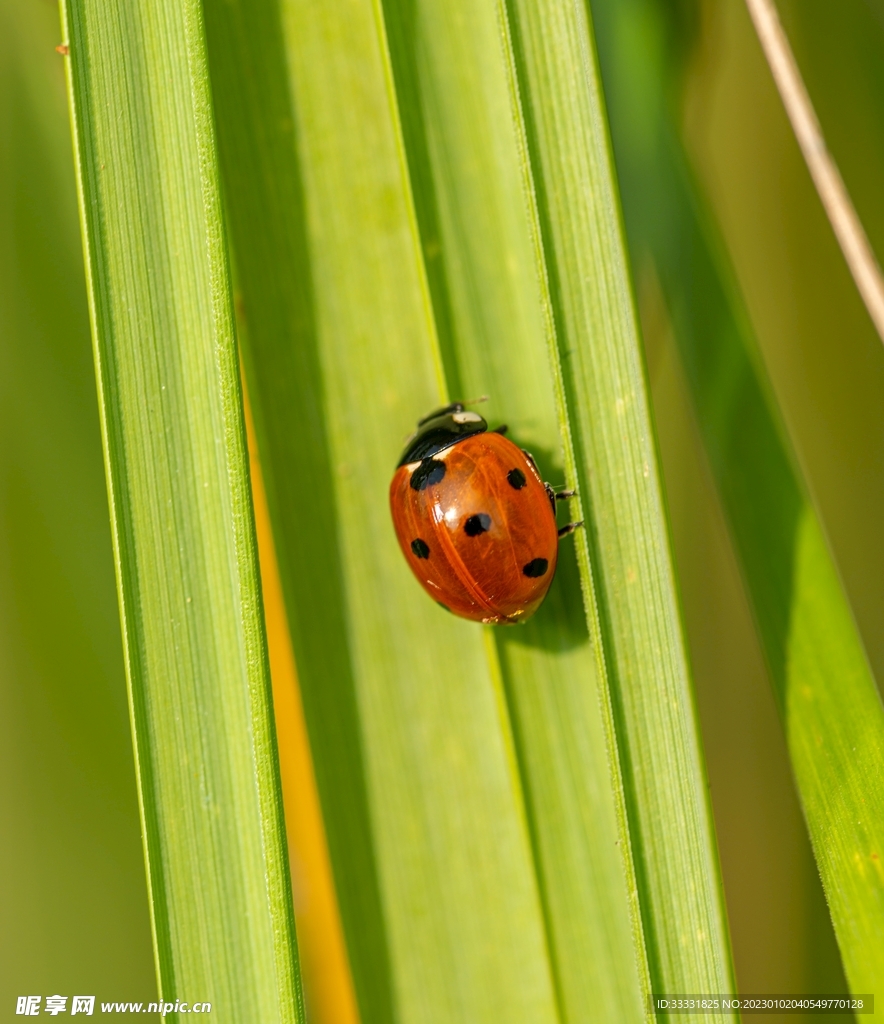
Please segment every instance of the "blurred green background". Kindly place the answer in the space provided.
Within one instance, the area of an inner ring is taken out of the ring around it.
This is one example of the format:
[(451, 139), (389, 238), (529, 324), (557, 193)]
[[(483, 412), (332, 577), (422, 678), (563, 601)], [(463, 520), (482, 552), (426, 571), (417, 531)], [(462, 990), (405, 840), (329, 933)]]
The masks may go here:
[(58, 8), (51, 0), (1, 0), (0, 7), (0, 413), (0, 797), (3, 842), (0, 846), (0, 1020), (15, 1019), (15, 997), (24, 994), (91, 994), (109, 999), (149, 999), (156, 991), (98, 419), (62, 57), (53, 50), (60, 40)]
[[(13, 1018), (16, 995), (78, 992), (109, 999), (149, 1000), (155, 988), (73, 176), (57, 12), (52, 0), (0, 0), (0, 522), (0, 804), (2, 812), (0, 1019)], [(655, 74), (722, 237), (795, 447), (824, 522), (876, 676), (884, 676), (884, 351), (862, 307), (811, 184), (741, 0), (592, 0), (616, 150), (646, 112), (629, 83)], [(839, 958), (792, 783), (781, 728), (721, 509), (708, 471), (659, 284), (647, 254), (634, 245), (632, 254), (686, 623), (692, 655), (740, 989), (745, 992), (824, 992), (844, 989)], [(778, 5), (827, 137), (877, 253), (884, 253), (884, 6), (881, 0), (781, 0)], [(623, 180), (627, 225), (636, 200)]]

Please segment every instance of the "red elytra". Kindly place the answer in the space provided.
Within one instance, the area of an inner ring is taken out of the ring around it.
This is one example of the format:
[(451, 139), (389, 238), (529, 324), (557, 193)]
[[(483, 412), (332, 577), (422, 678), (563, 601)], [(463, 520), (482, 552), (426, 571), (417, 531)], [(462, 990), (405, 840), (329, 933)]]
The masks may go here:
[(526, 620), (541, 604), (553, 579), (557, 561), (559, 532), (556, 523), (553, 492), (541, 479), (532, 458), (500, 433), (488, 432), (485, 420), (456, 403), (421, 420), (417, 434), (411, 439), (391, 483), (390, 500), (393, 521), (400, 547), (416, 578), (435, 601), (457, 615), (486, 623), (514, 624)]

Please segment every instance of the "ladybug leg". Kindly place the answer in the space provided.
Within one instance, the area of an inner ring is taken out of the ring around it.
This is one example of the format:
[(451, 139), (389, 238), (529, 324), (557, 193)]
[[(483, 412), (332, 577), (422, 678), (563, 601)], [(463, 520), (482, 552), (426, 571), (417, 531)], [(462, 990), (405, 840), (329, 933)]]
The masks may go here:
[(496, 433), (501, 435), (505, 435), (508, 431), (508, 424), (502, 424), (490, 432), (492, 433)]
[(563, 537), (573, 532), (584, 525), (583, 521), (578, 522), (573, 522), (566, 525), (559, 529), (558, 534), (559, 538)]
[(544, 483), (547, 496), (550, 502), (554, 517), (556, 513), (556, 500), (557, 496), (549, 483)]
[(556, 493), (550, 484), (546, 483), (544, 485), (554, 513), (556, 512), (556, 502), (573, 497), (577, 492), (574, 490), (564, 490)]

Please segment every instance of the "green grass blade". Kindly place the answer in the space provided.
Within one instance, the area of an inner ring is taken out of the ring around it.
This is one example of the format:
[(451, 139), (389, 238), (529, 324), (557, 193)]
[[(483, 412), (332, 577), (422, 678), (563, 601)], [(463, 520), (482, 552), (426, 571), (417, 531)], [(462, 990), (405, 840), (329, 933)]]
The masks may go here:
[[(547, 480), (563, 482), (563, 460), (547, 341), (551, 322), (517, 93), (504, 11), (493, 2), (419, 0), (416, 4), (387, 0), (385, 10), (411, 176), (450, 393), (455, 396), (490, 395), (483, 411), (493, 425), (508, 422), (512, 439), (531, 450)], [(563, 541), (557, 575), (545, 604), (533, 619), (517, 629), (494, 629), (516, 738), (563, 1020), (641, 1020), (647, 1016), (649, 985), (603, 662), (597, 633), (592, 643), (587, 629), (573, 540)]]
[[(698, 197), (677, 135), (662, 100), (671, 84), (660, 47), (651, 63), (646, 44), (655, 13), (647, 5), (598, 4), (607, 50), (607, 80), (613, 103), (615, 136), (632, 245), (652, 254), (664, 289), (709, 462), (728, 519), (784, 723), (795, 778), (830, 909), (849, 984), (855, 993), (879, 992), (884, 981), (884, 781), (884, 718), (880, 698), (817, 516), (808, 496), (763, 368), (749, 322), (707, 211)], [(646, 72), (642, 90), (620, 78), (639, 58)]]
[(107, 4), (94, 0), (64, 0), (63, 14), (89, 289), (143, 820), (162, 999), (211, 1000), (214, 1014), (227, 1021), (289, 1022), (303, 1019), (276, 762), (224, 237), (221, 218), (200, 4), (194, 0)]
[(670, 992), (726, 992), (732, 988), (732, 973), (715, 846), (673, 574), (642, 361), (588, 11), (583, 6), (513, 0), (509, 5), (558, 337), (560, 370), (568, 405), (577, 484), (588, 528), (577, 544), (586, 577), (591, 552), (609, 680), (617, 724), (648, 958), (654, 988)]
[(218, 109), (221, 151), (246, 338), (246, 367), (308, 728), (356, 989), (364, 1024), (409, 1021), (555, 1022), (558, 1018), (529, 839), (493, 647), (486, 648), (481, 630), (438, 609), (420, 593), (395, 543), (386, 493), (405, 436), (416, 419), (445, 398), (399, 130), (380, 10), (368, 0), (212, 2), (207, 7), (213, 87)]

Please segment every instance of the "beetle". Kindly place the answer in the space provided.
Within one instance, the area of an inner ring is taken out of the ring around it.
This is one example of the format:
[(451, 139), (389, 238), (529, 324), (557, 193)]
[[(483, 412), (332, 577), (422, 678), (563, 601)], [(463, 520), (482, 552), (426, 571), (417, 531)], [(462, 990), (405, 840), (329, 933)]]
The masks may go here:
[(556, 492), (543, 481), (532, 456), (505, 437), (505, 425), (489, 432), (485, 419), (458, 402), (436, 410), (420, 420), (401, 457), (390, 486), (390, 504), (395, 531), (404, 556), (420, 584), (443, 607), (459, 616), (484, 623), (513, 624), (525, 621), (539, 608), (550, 586), (556, 569), (559, 539), (583, 524), (573, 522), (559, 529), (556, 523), (556, 501), (573, 496), (573, 491)]

